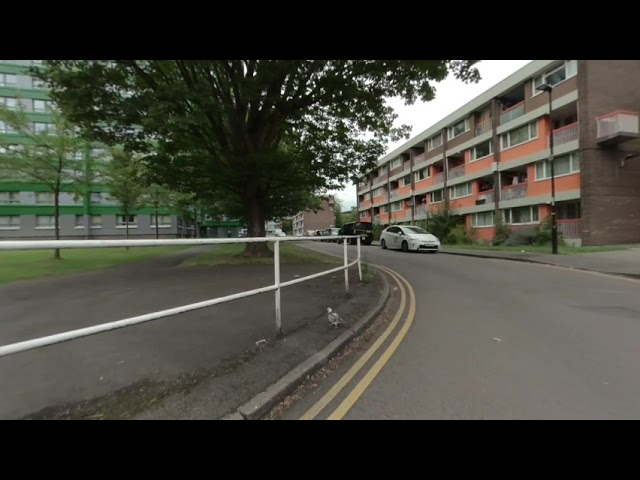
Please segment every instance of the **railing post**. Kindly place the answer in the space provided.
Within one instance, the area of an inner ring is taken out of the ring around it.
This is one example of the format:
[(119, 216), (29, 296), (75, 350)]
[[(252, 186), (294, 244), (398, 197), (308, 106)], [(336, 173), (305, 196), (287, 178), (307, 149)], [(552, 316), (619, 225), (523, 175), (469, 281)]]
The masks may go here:
[(359, 236), (357, 239), (357, 253), (358, 267), (359, 279), (361, 283), (363, 279), (362, 275), (361, 260), (361, 239)]
[(280, 244), (279, 240), (275, 240), (274, 245), (274, 276), (276, 289), (275, 292), (275, 304), (276, 326), (276, 336), (282, 336), (281, 315), (281, 299), (280, 276), (280, 255), (279, 248)]
[(348, 240), (350, 239), (345, 238), (344, 241), (344, 266), (345, 286), (345, 290), (348, 294), (349, 290), (349, 274), (347, 264), (348, 266)]

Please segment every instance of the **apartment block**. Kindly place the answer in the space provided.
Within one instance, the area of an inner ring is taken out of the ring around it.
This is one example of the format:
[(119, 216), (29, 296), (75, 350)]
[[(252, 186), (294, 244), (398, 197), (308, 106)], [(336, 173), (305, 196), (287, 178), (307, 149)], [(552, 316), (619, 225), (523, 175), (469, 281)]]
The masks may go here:
[[(46, 186), (33, 181), (12, 182), (0, 176), (0, 239), (44, 239), (54, 237), (53, 195)], [(80, 197), (70, 192), (63, 192), (60, 196), (60, 234), (63, 239), (123, 238), (125, 234), (125, 219), (115, 200), (109, 196), (106, 188), (97, 177), (86, 195)], [(51, 111), (55, 107), (43, 85), (29, 74), (28, 69), (41, 63), (37, 60), (0, 60), (0, 103), (9, 108), (23, 107), (27, 113), (35, 131), (46, 131), (53, 135)], [(156, 232), (156, 212), (154, 207), (140, 208), (128, 217), (130, 238), (153, 238), (157, 233), (160, 238), (195, 236), (195, 230), (189, 220), (184, 223), (170, 208), (160, 208), (158, 212), (158, 227)], [(108, 161), (104, 150), (97, 144), (85, 151), (77, 152), (74, 159), (81, 164), (90, 160)], [(19, 145), (29, 142), (0, 120), (0, 137), (5, 145)], [(0, 147), (0, 155), (6, 154), (6, 147)]]
[(334, 198), (331, 196), (323, 198), (320, 209), (316, 211), (308, 210), (302, 211), (293, 216), (292, 222), (293, 226), (293, 234), (296, 236), (302, 236), (306, 235), (310, 232), (327, 229), (333, 226), (335, 222), (334, 205)]
[[(516, 229), (534, 226), (549, 216), (554, 200), (558, 227), (565, 240), (574, 244), (591, 245), (640, 243), (640, 142), (639, 138), (640, 82), (640, 60), (535, 60), (379, 160), (377, 169), (360, 179), (357, 188), (360, 220), (384, 224), (406, 224), (428, 219), (430, 214), (447, 207), (464, 216), (468, 230), (480, 239), (493, 239), (496, 217)], [(555, 195), (552, 195), (550, 166), (551, 140), (553, 140)]]

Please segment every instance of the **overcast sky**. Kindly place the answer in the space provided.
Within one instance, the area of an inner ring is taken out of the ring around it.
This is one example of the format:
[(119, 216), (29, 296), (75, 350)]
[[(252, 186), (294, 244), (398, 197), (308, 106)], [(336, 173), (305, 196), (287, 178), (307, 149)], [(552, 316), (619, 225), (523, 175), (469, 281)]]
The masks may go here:
[[(436, 92), (435, 99), (430, 102), (417, 102), (411, 106), (405, 106), (402, 100), (393, 100), (389, 102), (399, 116), (396, 121), (397, 125), (406, 124), (412, 126), (411, 137), (416, 136), (459, 108), (487, 90), (531, 61), (532, 60), (483, 60), (476, 64), (483, 79), (476, 84), (465, 84), (452, 76), (444, 81), (436, 85)], [(350, 185), (340, 192), (335, 192), (342, 202), (343, 210), (347, 210), (356, 205), (356, 186)], [(408, 140), (388, 144), (387, 153), (398, 147)]]

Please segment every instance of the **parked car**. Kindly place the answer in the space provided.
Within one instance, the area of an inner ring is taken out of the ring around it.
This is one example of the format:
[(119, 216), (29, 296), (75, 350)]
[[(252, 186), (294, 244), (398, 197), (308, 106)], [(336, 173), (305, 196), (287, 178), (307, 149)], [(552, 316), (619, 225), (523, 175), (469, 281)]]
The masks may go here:
[(439, 251), (441, 246), (440, 240), (435, 236), (431, 234), (426, 230), (420, 227), (407, 225), (401, 226), (390, 226), (383, 230), (380, 241), (383, 249), (391, 248), (392, 249), (400, 249), (405, 252), (410, 251), (427, 251), (431, 253), (435, 253)]
[[(322, 231), (322, 236), (328, 236), (326, 237), (333, 236), (338, 236), (340, 231), (340, 228), (332, 227)], [(336, 242), (339, 240), (333, 239), (326, 239), (328, 240), (323, 240), (321, 241), (332, 242)]]
[[(361, 244), (366, 245), (371, 245), (373, 238), (373, 226), (371, 222), (361, 222), (350, 222), (345, 224), (340, 228), (339, 235), (357, 235), (361, 236)], [(356, 239), (351, 239), (350, 243), (354, 245), (357, 243)]]

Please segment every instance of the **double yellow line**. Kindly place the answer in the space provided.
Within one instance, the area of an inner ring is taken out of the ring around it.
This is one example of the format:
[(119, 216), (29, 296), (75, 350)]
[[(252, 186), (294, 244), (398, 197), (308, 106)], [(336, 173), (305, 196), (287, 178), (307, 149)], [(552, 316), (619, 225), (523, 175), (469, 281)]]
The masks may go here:
[(323, 397), (302, 416), (299, 420), (313, 420), (326, 408), (360, 371), (380, 348), (398, 325), (407, 305), (407, 291), (409, 299), (409, 308), (402, 327), (390, 344), (364, 376), (348, 394), (335, 410), (328, 416), (327, 420), (341, 420), (349, 411), (363, 394), (392, 356), (404, 338), (412, 324), (415, 317), (416, 303), (414, 290), (405, 278), (386, 267), (376, 266), (391, 276), (397, 284), (401, 294), (400, 306), (392, 321), (383, 333), (375, 342)]

